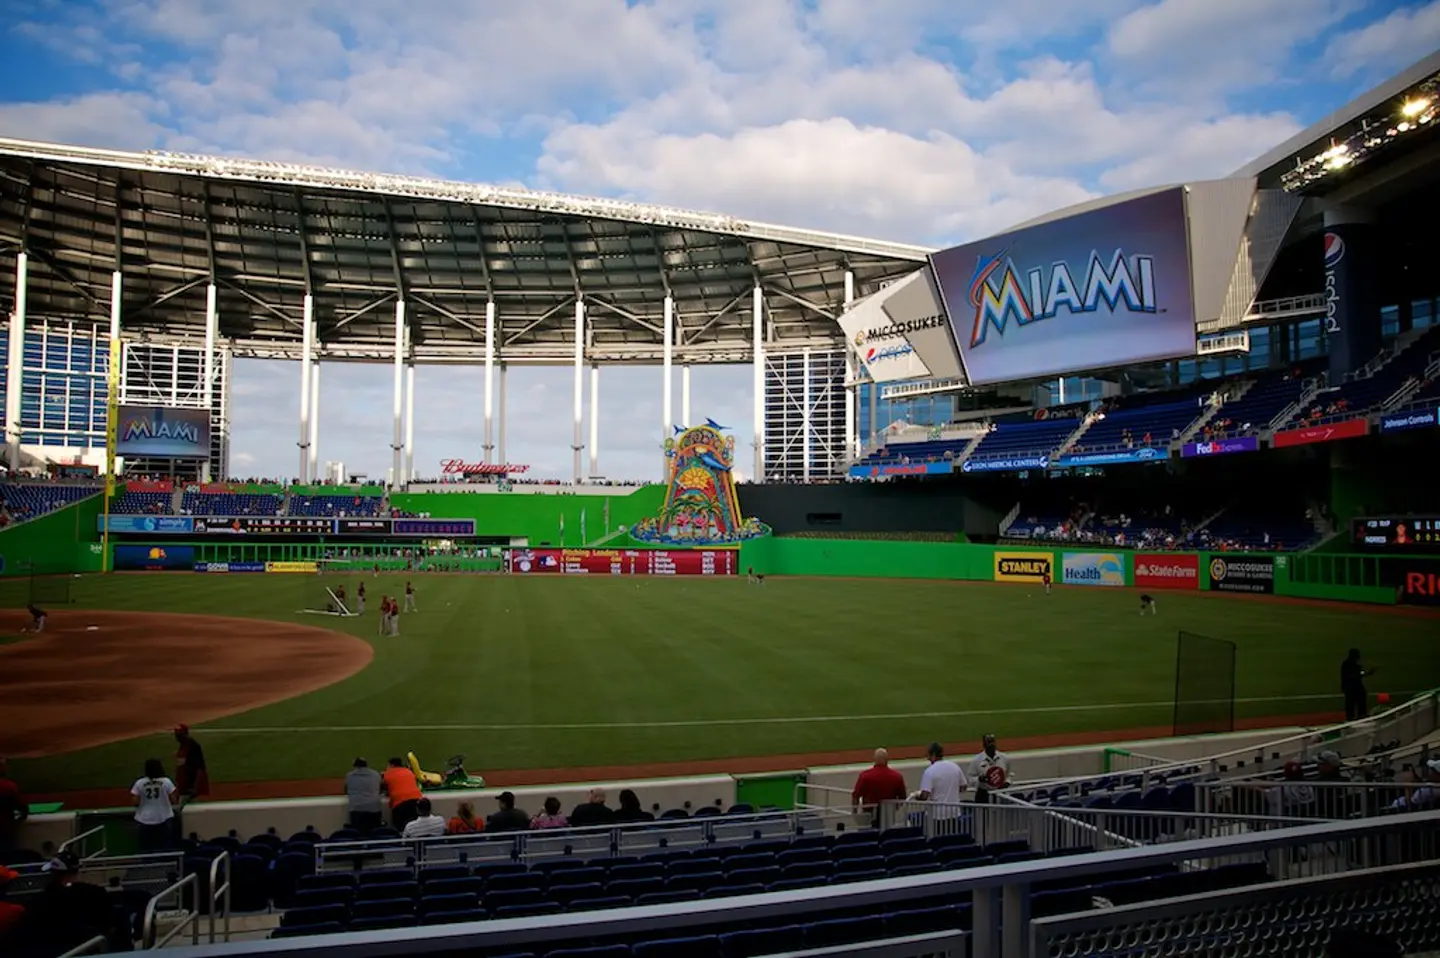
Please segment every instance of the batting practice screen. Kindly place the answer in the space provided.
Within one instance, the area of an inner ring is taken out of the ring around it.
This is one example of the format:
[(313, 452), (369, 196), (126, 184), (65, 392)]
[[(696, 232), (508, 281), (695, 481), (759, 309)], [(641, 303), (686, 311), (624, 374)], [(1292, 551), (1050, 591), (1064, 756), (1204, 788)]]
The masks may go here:
[(1174, 708), (1173, 735), (1180, 736), (1234, 731), (1236, 644), (1229, 641), (1181, 631), (1177, 640), (1176, 679)]

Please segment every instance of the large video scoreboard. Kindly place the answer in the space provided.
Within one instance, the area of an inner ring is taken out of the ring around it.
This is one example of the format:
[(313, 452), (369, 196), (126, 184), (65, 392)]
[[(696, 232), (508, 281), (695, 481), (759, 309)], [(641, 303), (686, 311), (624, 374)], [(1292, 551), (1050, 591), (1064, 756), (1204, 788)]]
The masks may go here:
[[(475, 537), (475, 519), (372, 518), (284, 516), (113, 516), (109, 517), (109, 533), (114, 534), (157, 535), (226, 535), (264, 537), (330, 537), (334, 536), (397, 537), (440, 539)], [(97, 521), (98, 531), (105, 532), (106, 516), (100, 516)]]
[(1353, 521), (1353, 539), (1356, 545), (1370, 549), (1440, 551), (1440, 517), (1405, 516), (1399, 517), (1359, 518)]

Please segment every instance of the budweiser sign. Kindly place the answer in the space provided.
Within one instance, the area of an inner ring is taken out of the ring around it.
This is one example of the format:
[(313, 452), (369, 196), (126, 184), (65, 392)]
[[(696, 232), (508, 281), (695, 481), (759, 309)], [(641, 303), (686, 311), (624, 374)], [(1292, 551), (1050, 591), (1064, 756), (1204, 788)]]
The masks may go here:
[(501, 475), (515, 473), (523, 473), (528, 471), (528, 465), (476, 463), (465, 461), (461, 459), (448, 459), (441, 462), (443, 475)]

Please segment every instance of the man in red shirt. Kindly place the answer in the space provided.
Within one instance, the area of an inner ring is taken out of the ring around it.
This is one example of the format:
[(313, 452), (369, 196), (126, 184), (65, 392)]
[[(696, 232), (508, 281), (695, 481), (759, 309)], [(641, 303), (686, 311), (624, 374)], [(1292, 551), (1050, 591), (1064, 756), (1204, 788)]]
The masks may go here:
[(8, 778), (7, 760), (0, 756), (0, 864), (4, 864), (9, 854), (18, 847), (18, 834), (21, 826), (28, 816), (28, 804), (16, 783)]
[[(852, 801), (860, 813), (877, 813), (879, 803), (891, 800), (903, 800), (906, 796), (906, 787), (902, 774), (889, 767), (887, 749), (879, 748), (875, 750), (873, 766), (860, 774), (852, 792)], [(874, 824), (879, 825), (878, 816)]]

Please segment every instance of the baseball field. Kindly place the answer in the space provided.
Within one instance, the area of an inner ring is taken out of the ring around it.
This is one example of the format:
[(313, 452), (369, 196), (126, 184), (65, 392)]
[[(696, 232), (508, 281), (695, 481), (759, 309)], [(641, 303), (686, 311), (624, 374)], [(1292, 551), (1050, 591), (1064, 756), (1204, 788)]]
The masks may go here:
[[(0, 626), (0, 749), (27, 790), (40, 796), (114, 789), (134, 779), (147, 756), (173, 760), (172, 726), (185, 721), (205, 747), (219, 797), (303, 793), (307, 787), (330, 791), (356, 754), (379, 760), (414, 749), (431, 769), (456, 752), (495, 785), (588, 777), (793, 767), (855, 757), (880, 744), (905, 753), (933, 739), (970, 745), (991, 730), (1011, 747), (1166, 734), (1172, 723), (1177, 629), (1237, 642), (1236, 715), (1247, 722), (1323, 721), (1339, 709), (1338, 667), (1348, 647), (1359, 646), (1376, 674), (1370, 690), (1401, 697), (1440, 685), (1439, 618), (1413, 610), (1180, 593), (1160, 595), (1158, 615), (1141, 617), (1133, 590), (1035, 587), (934, 581), (771, 578), (758, 587), (737, 579), (417, 576), (418, 613), (401, 616), (400, 637), (378, 636), (378, 596), (403, 592), (404, 579), (381, 576), (123, 574), (72, 579), (72, 603), (54, 608), (44, 636), (19, 635), (25, 617), (12, 597)], [(357, 619), (300, 614), (323, 603), (322, 585), (365, 581), (371, 609)]]

